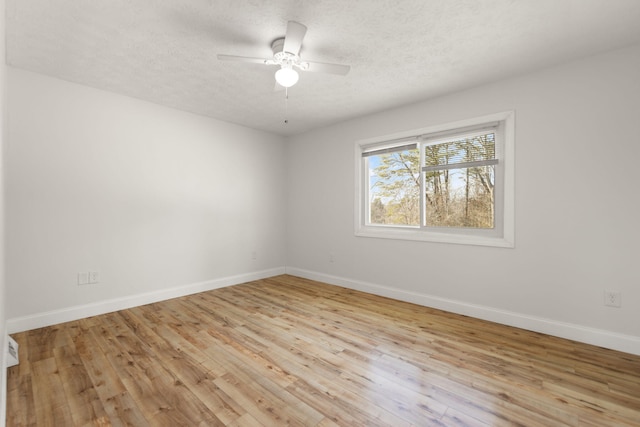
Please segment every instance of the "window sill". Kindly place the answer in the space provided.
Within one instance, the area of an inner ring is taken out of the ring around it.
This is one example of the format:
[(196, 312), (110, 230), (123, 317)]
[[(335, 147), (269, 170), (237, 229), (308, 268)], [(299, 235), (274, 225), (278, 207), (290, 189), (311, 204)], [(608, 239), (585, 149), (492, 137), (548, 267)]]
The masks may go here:
[(368, 226), (357, 229), (355, 233), (356, 237), (380, 238), (387, 239), (417, 241), (470, 245), (510, 248), (514, 248), (514, 243), (513, 238), (506, 238), (502, 236), (486, 236), (437, 232), (426, 231), (411, 227), (403, 228), (376, 226), (374, 227)]

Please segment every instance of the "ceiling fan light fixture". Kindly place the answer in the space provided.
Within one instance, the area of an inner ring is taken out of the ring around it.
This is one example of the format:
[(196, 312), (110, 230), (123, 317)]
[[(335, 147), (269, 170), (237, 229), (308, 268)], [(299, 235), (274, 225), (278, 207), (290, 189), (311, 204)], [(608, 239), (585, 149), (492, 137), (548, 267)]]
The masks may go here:
[(279, 66), (280, 68), (275, 73), (275, 79), (278, 85), (285, 88), (289, 88), (297, 83), (299, 78), (299, 71), (309, 71), (317, 73), (325, 73), (341, 75), (345, 75), (350, 71), (350, 66), (346, 65), (317, 62), (311, 62), (303, 61), (299, 56), (303, 40), (307, 30), (307, 27), (295, 21), (288, 21), (285, 36), (276, 39), (271, 43), (271, 47), (273, 54), (273, 58), (260, 58), (217, 54), (218, 60), (231, 61), (236, 61), (262, 64), (270, 66)]
[(295, 70), (289, 66), (284, 66), (275, 72), (275, 79), (277, 83), (286, 88), (290, 87), (297, 83), (299, 76)]

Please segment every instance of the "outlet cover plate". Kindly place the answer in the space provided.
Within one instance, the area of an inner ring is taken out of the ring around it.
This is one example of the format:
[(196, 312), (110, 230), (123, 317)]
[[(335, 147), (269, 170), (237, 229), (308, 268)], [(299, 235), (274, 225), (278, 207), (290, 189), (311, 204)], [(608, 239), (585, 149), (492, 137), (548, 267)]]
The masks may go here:
[(77, 284), (80, 285), (85, 285), (89, 284), (89, 273), (87, 272), (80, 272), (78, 273)]
[(94, 284), (99, 283), (100, 277), (99, 272), (94, 271), (90, 271), (92, 272), (89, 272), (89, 282), (90, 284)]
[(618, 308), (621, 307), (621, 291), (605, 290), (604, 293), (604, 304), (605, 306), (614, 307)]

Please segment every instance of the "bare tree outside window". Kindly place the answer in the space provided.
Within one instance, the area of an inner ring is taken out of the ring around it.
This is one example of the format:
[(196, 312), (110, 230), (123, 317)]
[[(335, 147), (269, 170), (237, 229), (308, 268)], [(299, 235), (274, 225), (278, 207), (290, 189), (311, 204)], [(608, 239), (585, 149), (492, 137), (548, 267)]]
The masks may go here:
[[(424, 227), (494, 228), (495, 144), (495, 134), (490, 132), (459, 139), (455, 139), (429, 144), (425, 143), (416, 148), (370, 156), (369, 163), (370, 224), (421, 226), (420, 192), (424, 191)], [(420, 162), (421, 151), (424, 158), (421, 178), (420, 172), (421, 168)]]
[(495, 133), (487, 133), (471, 137), (425, 146), (424, 178), (425, 184), (425, 226), (442, 227), (494, 228), (494, 208), (495, 164), (488, 164), (495, 160)]
[(370, 222), (374, 224), (407, 225), (420, 226), (420, 164), (419, 149), (415, 149), (407, 150), (372, 156), (369, 159), (370, 193), (371, 197)]

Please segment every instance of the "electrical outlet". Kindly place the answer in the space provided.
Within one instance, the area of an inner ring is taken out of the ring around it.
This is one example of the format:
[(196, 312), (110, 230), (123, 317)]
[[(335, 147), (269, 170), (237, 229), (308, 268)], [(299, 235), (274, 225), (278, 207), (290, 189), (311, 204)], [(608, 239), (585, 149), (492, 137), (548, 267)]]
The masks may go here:
[(621, 307), (621, 292), (619, 291), (605, 290), (604, 293), (604, 304), (605, 306), (616, 307)]
[(89, 283), (92, 284), (99, 283), (99, 272), (91, 271), (93, 272), (89, 272)]
[(334, 263), (335, 261), (335, 256), (333, 252), (330, 252), (329, 255), (329, 261), (330, 263)]
[(257, 252), (257, 250), (256, 252), (255, 250), (251, 252), (251, 259), (256, 260), (258, 255)]
[(80, 272), (78, 273), (77, 284), (80, 285), (84, 285), (89, 284), (89, 273), (87, 272)]

